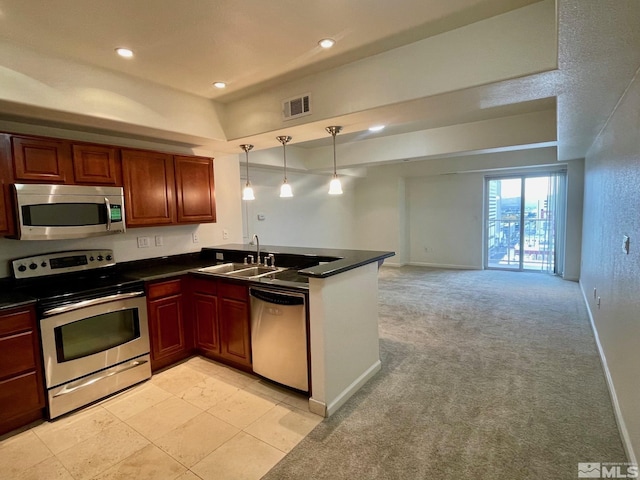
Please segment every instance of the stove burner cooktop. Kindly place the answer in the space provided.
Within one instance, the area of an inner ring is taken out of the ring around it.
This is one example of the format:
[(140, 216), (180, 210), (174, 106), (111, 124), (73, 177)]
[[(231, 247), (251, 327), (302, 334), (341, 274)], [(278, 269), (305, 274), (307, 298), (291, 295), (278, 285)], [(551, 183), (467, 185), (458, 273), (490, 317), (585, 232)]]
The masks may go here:
[(17, 291), (38, 299), (38, 308), (43, 309), (83, 300), (144, 289), (144, 281), (124, 275), (118, 271), (112, 250), (84, 250), (80, 251), (58, 252), (19, 259), (12, 262)]

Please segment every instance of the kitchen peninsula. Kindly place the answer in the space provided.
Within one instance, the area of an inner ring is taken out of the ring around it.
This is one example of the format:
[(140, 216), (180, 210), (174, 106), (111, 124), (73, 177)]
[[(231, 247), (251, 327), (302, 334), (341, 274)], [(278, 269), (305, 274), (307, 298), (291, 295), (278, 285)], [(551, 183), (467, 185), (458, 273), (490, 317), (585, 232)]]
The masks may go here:
[[(363, 385), (380, 370), (378, 326), (378, 268), (386, 258), (393, 256), (395, 252), (347, 250), (270, 246), (263, 246), (260, 254), (274, 254), (276, 265), (311, 265), (296, 272), (308, 280), (309, 316), (309, 339), (312, 392), (309, 402), (310, 411), (328, 417), (334, 413)], [(258, 249), (251, 245), (237, 244), (203, 249), (203, 255), (214, 255), (218, 260), (239, 261), (249, 255), (256, 255)], [(260, 279), (278, 285), (278, 279)]]
[[(279, 274), (248, 280), (252, 284), (304, 291), (308, 295), (311, 396), (309, 402), (310, 411), (322, 416), (330, 416), (380, 369), (378, 330), (378, 269), (385, 259), (393, 256), (395, 252), (272, 246), (261, 246), (260, 256), (273, 254), (276, 266), (288, 268)], [(155, 281), (181, 274), (198, 275), (199, 268), (226, 262), (244, 262), (245, 257), (257, 258), (257, 246), (244, 244), (229, 244), (203, 248), (197, 257), (193, 255), (157, 258), (150, 261), (132, 262), (130, 273), (146, 281)]]

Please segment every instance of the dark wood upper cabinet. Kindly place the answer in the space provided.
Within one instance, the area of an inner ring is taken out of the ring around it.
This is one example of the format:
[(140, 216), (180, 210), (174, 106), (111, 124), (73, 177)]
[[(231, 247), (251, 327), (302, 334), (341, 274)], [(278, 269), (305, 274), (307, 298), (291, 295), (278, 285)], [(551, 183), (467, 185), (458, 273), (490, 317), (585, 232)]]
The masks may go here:
[(139, 226), (166, 225), (176, 223), (175, 183), (173, 157), (167, 154), (149, 151), (121, 149), (123, 178), (125, 198), (126, 225), (132, 227)]
[(179, 223), (195, 223), (216, 222), (216, 215), (213, 162), (212, 158), (178, 156), (174, 156), (177, 205), (177, 219)]
[(0, 134), (0, 235), (12, 235), (15, 231), (15, 227), (13, 219), (12, 201), (10, 185), (13, 181), (12, 170), (10, 136), (5, 134)]
[(0, 234), (7, 235), (13, 233), (9, 219), (9, 214), (10, 210), (8, 204), (8, 196), (5, 191), (9, 189), (8, 185), (4, 185), (0, 182)]
[(30, 137), (12, 136), (11, 139), (15, 182), (21, 181), (47, 183), (64, 183), (72, 180), (71, 175), (71, 150), (68, 141)]
[(99, 185), (122, 186), (122, 181), (121, 168), (118, 149), (108, 146), (85, 144), (75, 144), (72, 146), (73, 156), (73, 167), (75, 183), (93, 185)]
[(176, 155), (159, 152), (51, 138), (0, 133), (0, 235), (11, 235), (15, 233), (15, 226), (10, 185), (14, 183), (37, 183), (50, 184), (122, 186), (124, 190), (126, 226), (131, 227), (141, 227), (216, 222), (216, 212), (213, 158)]

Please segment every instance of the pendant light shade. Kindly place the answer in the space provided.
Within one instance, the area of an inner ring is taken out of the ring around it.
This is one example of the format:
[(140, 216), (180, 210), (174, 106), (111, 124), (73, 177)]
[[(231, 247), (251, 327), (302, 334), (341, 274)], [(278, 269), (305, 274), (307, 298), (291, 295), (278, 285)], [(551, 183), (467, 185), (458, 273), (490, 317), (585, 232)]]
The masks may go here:
[(329, 190), (329, 195), (339, 195), (343, 193), (341, 183), (339, 178), (337, 174), (336, 163), (336, 135), (342, 130), (342, 126), (330, 126), (325, 128), (327, 132), (332, 135), (333, 139), (333, 157), (334, 171), (332, 179), (330, 183)]
[(276, 138), (283, 146), (284, 171), (284, 179), (280, 191), (280, 197), (284, 198), (293, 197), (293, 194), (291, 186), (287, 181), (286, 168), (286, 144), (291, 141), (292, 137), (290, 136), (277, 136)]
[(248, 153), (254, 146), (250, 144), (244, 144), (239, 146), (245, 151), (246, 157), (246, 184), (243, 190), (243, 194), (242, 199), (245, 200), (254, 200), (255, 198), (253, 190), (249, 178), (249, 158)]

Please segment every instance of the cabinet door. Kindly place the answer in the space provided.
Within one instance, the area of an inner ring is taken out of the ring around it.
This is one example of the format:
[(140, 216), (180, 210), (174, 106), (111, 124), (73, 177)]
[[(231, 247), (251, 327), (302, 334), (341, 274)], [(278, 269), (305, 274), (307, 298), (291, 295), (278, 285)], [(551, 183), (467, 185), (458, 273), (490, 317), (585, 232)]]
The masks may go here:
[(163, 359), (169, 359), (166, 364), (173, 363), (173, 356), (180, 356), (187, 348), (185, 336), (182, 299), (182, 295), (175, 295), (149, 302), (149, 322), (151, 338), (151, 344), (152, 366), (155, 369), (166, 365)]
[(242, 301), (230, 298), (219, 298), (220, 304), (220, 316), (221, 348), (221, 356), (226, 359), (234, 363), (247, 366), (251, 366), (249, 317), (248, 305), (246, 301)]
[(4, 185), (0, 181), (0, 235), (10, 235), (14, 233), (12, 218), (9, 206), (9, 185)]
[(175, 184), (173, 159), (171, 155), (156, 152), (132, 150), (121, 150), (125, 200), (126, 223), (128, 227), (159, 225), (164, 225), (176, 223), (175, 193)]
[(72, 149), (73, 153), (73, 162), (74, 178), (76, 183), (95, 185), (106, 185), (121, 186), (122, 184), (118, 152), (116, 148), (106, 146), (85, 144), (74, 144)]
[(195, 339), (196, 347), (204, 352), (216, 355), (220, 353), (220, 344), (218, 318), (218, 299), (216, 296), (195, 292), (192, 295), (192, 300), (195, 334)]
[(10, 184), (13, 183), (11, 153), (10, 136), (6, 134), (0, 134), (0, 235), (10, 235), (14, 233), (14, 228), (11, 198)]
[[(0, 381), (0, 433), (4, 433), (42, 417), (42, 409), (45, 405), (43, 389), (41, 379), (37, 371), (30, 371), (21, 375)], [(19, 417), (24, 417), (26, 420), (20, 421)]]
[(177, 218), (179, 223), (203, 223), (216, 221), (216, 211), (214, 189), (214, 181), (213, 162), (211, 158), (174, 156), (175, 165), (177, 208)]
[(68, 142), (51, 139), (44, 139), (28, 137), (13, 136), (11, 137), (15, 181), (35, 181), (43, 183), (64, 183), (71, 180), (71, 161), (70, 146)]

